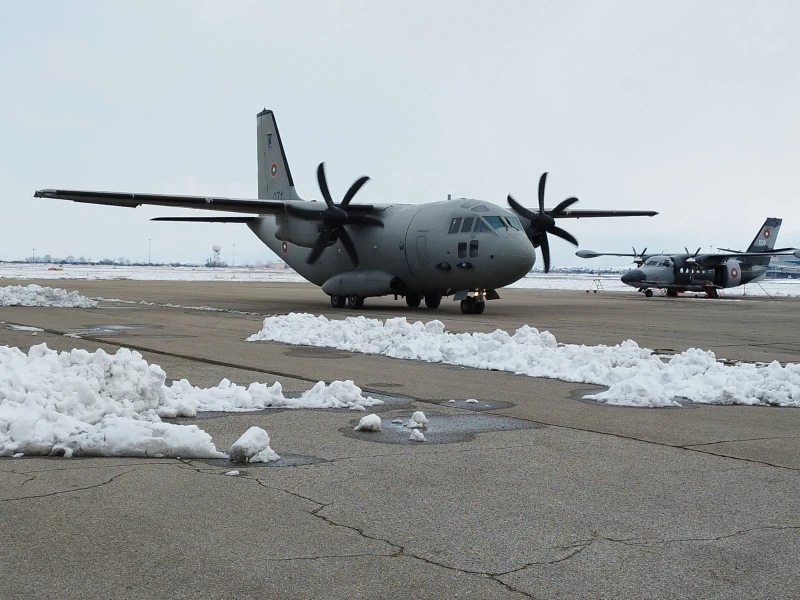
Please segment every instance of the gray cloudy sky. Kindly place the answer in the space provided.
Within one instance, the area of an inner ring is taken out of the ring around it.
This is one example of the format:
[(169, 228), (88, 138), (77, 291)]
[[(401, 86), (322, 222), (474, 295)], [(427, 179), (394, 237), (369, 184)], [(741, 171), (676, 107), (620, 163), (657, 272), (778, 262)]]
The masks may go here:
[[(362, 173), (373, 178), (356, 199), (361, 202), (423, 202), (444, 199), (448, 193), (503, 203), (508, 192), (533, 207), (539, 173), (549, 170), (548, 206), (572, 194), (581, 198), (578, 208), (649, 208), (662, 212), (653, 219), (561, 221), (587, 249), (624, 250), (631, 246), (670, 249), (714, 245), (745, 247), (767, 215), (785, 218), (779, 245), (800, 245), (800, 35), (800, 1), (605, 1), (203, 2), (19, 2), (0, 0), (0, 200), (0, 259), (36, 254), (145, 259), (150, 238), (154, 260), (203, 260), (219, 243), (227, 260), (235, 243), (237, 261), (267, 259), (271, 253), (242, 225), (150, 223), (150, 217), (191, 213), (154, 207), (131, 210), (31, 198), (35, 188), (51, 187), (256, 197), (255, 116), (265, 106), (275, 111), (298, 191), (305, 198), (318, 198), (315, 166), (324, 159), (335, 197)], [(572, 246), (559, 240), (553, 243), (554, 265), (579, 264)]]

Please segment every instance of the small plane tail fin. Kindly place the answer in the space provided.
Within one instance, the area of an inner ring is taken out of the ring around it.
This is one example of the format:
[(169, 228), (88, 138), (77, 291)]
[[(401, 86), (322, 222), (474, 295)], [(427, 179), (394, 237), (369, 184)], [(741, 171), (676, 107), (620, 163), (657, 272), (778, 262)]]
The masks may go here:
[[(770, 217), (766, 219), (748, 248), (746, 252), (768, 252), (774, 250), (779, 231), (782, 223), (782, 219)], [(763, 257), (755, 257), (746, 259), (747, 264), (765, 266), (769, 264), (771, 256), (765, 256)]]
[(278, 130), (274, 114), (271, 110), (263, 109), (257, 116), (257, 150), (258, 172), (258, 198), (281, 201), (295, 200), (299, 199), (295, 189), (293, 180), (286, 157), (284, 149)]

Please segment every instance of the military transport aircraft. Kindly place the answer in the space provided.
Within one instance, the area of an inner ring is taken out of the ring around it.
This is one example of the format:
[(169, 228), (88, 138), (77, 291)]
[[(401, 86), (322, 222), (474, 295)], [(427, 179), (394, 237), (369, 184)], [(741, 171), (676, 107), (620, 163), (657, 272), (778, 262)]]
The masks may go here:
[(463, 198), (423, 204), (350, 204), (369, 177), (360, 177), (335, 205), (328, 187), (323, 163), (318, 166), (317, 177), (324, 203), (302, 200), (297, 194), (273, 113), (265, 109), (257, 115), (258, 200), (54, 189), (36, 190), (35, 197), (135, 208), (143, 204), (221, 211), (246, 214), (214, 217), (160, 217), (152, 220), (166, 221), (241, 223), (246, 224), (267, 246), (307, 280), (323, 288), (334, 308), (362, 308), (365, 297), (388, 295), (403, 296), (410, 308), (419, 306), (423, 298), (428, 308), (437, 308), (443, 296), (453, 296), (465, 314), (482, 314), (487, 300), (500, 298), (496, 290), (526, 276), (535, 262), (534, 247), (541, 248), (545, 271), (550, 269), (549, 233), (578, 245), (576, 238), (556, 225), (556, 219), (590, 217), (654, 216), (654, 211), (571, 210), (578, 198), (568, 198), (549, 211), (543, 207), (546, 172), (539, 181), (538, 211), (524, 208), (509, 195), (510, 210), (481, 200)]
[(667, 296), (674, 297), (684, 291), (705, 292), (708, 297), (718, 297), (718, 289), (729, 288), (753, 282), (765, 276), (771, 256), (792, 254), (800, 258), (800, 251), (795, 248), (773, 249), (783, 220), (778, 218), (767, 218), (746, 252), (720, 248), (720, 253), (700, 253), (700, 248), (692, 254), (686, 249), (685, 253), (667, 254), (646, 254), (646, 249), (641, 253), (605, 253), (601, 253), (588, 250), (580, 250), (575, 254), (583, 258), (592, 258), (600, 256), (632, 256), (639, 267), (629, 271), (622, 276), (622, 282), (635, 288), (649, 297), (653, 297), (653, 289), (665, 289)]

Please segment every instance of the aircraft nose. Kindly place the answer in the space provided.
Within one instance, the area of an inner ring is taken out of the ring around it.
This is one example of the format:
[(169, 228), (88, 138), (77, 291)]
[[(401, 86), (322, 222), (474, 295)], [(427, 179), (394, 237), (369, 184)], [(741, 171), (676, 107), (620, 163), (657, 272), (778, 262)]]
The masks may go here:
[(629, 271), (622, 276), (621, 281), (626, 284), (633, 285), (639, 283), (645, 280), (645, 276), (644, 272), (638, 269), (633, 270)]

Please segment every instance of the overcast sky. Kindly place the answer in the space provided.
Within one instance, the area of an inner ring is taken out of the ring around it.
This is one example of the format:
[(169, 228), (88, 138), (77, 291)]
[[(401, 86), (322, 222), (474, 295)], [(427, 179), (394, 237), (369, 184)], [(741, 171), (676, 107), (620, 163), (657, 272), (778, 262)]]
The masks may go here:
[[(199, 214), (156, 207), (125, 209), (32, 198), (33, 190), (47, 187), (256, 197), (256, 113), (265, 107), (274, 109), (299, 194), (318, 199), (315, 166), (325, 160), (334, 197), (340, 197), (358, 175), (372, 176), (355, 201), (419, 203), (445, 199), (448, 193), (504, 204), (507, 193), (534, 207), (539, 174), (549, 170), (547, 206), (574, 194), (582, 200), (575, 208), (656, 209), (662, 214), (654, 218), (560, 221), (587, 249), (624, 251), (631, 246), (670, 249), (703, 246), (746, 247), (767, 215), (785, 219), (778, 245), (800, 245), (800, 2), (707, 1), (699, 2), (586, 1), (222, 2), (16, 2), (0, 0), (0, 200), (0, 259), (40, 255), (146, 259), (150, 239), (153, 261), (203, 261), (217, 243), (229, 262), (235, 243), (237, 262), (269, 259), (272, 255), (244, 225), (153, 223), (152, 216)], [(553, 265), (580, 264), (569, 243), (553, 241)]]

